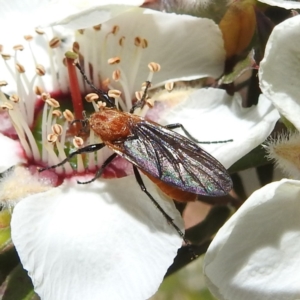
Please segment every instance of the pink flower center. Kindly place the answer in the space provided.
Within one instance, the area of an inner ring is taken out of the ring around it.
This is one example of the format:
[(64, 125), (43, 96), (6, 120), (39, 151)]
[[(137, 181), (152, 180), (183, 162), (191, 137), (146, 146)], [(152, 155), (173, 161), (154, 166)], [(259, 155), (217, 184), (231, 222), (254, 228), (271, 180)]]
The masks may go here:
[[(1, 132), (14, 139), (19, 141), (30, 172), (35, 173), (38, 166), (46, 167), (58, 164), (72, 152), (79, 148), (90, 144), (101, 143), (100, 139), (93, 131), (83, 132), (80, 123), (71, 123), (75, 119), (83, 119), (84, 112), (90, 113), (99, 109), (96, 98), (86, 96), (87, 102), (83, 101), (83, 90), (92, 88), (83, 79), (74, 65), (75, 57), (85, 66), (88, 59), (79, 54), (79, 44), (75, 42), (73, 46), (74, 52), (69, 52), (63, 60), (64, 66), (55, 67), (58, 58), (63, 56), (62, 39), (55, 37), (46, 43), (50, 52), (55, 52), (55, 58), (50, 57), (51, 76), (54, 89), (50, 94), (46, 92), (46, 84), (41, 78), (48, 74), (42, 65), (35, 64), (35, 74), (31, 77), (26, 74), (25, 68), (19, 61), (19, 53), (25, 49), (19, 44), (14, 49), (16, 53), (12, 56), (1, 53), (9, 73), (13, 73), (18, 93), (9, 96), (0, 90), (1, 105), (2, 111), (0, 116), (6, 126), (2, 127)], [(40, 173), (40, 177), (51, 177), (54, 185), (58, 185), (67, 177), (85, 174), (93, 174), (112, 153), (107, 147), (95, 153), (78, 155), (68, 161), (62, 166)], [(118, 91), (111, 91), (118, 107), (123, 110), (129, 110), (132, 102), (132, 93), (126, 85), (127, 79), (123, 70), (116, 68), (112, 74), (113, 81), (118, 83), (122, 88), (126, 100), (123, 99)], [(105, 170), (103, 176), (107, 178), (127, 176), (132, 171), (129, 163), (120, 158), (116, 158)], [(147, 41), (141, 38), (136, 38), (134, 42), (138, 49), (143, 49), (147, 47)], [(107, 91), (111, 85), (110, 80), (105, 79), (95, 85)], [(151, 63), (149, 66), (150, 72), (148, 80), (152, 79), (153, 73), (159, 70), (158, 64)], [(108, 59), (108, 65), (118, 65), (121, 59), (119, 56)], [(93, 73), (96, 65), (88, 63), (89, 74), (94, 80), (97, 76)], [(14, 57), (16, 72), (12, 72), (12, 66), (7, 62)], [(25, 40), (29, 43), (33, 38), (27, 35)], [(45, 38), (43, 31), (36, 31), (41, 36)], [(7, 82), (1, 81), (0, 86), (5, 87)], [(29, 47), (35, 63), (35, 58), (29, 45)], [(119, 45), (123, 47), (124, 40)], [(135, 95), (140, 98), (140, 93)], [(114, 31), (109, 34), (114, 35)]]

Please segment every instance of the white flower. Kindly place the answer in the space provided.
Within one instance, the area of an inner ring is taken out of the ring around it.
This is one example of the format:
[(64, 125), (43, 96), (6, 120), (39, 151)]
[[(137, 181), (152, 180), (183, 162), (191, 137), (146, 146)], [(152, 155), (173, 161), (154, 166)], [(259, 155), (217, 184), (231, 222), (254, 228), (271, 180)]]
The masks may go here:
[[(66, 62), (68, 69), (63, 65), (64, 53), (72, 47), (77, 54), (85, 72), (97, 87), (121, 89), (122, 96), (118, 101), (120, 107), (128, 111), (131, 107), (135, 92), (150, 75), (153, 87), (175, 80), (189, 80), (206, 76), (219, 77), (223, 71), (225, 54), (221, 34), (218, 28), (212, 21), (181, 15), (165, 14), (136, 8), (125, 12), (95, 27), (73, 32), (70, 28), (76, 27), (93, 11), (88, 10), (81, 16), (73, 15), (69, 18), (63, 18), (63, 24), (70, 25), (68, 31), (55, 21), (55, 27), (38, 29), (35, 34), (27, 35), (25, 47), (17, 46), (11, 55), (7, 55), (11, 50), (4, 41), (2, 55), (4, 59), (0, 75), (8, 84), (2, 82), (1, 101), (7, 112), (1, 116), (4, 126), (1, 130), (0, 140), (1, 144), (0, 168), (1, 173), (13, 166), (17, 166), (2, 178), (0, 199), (3, 206), (13, 207), (12, 228), (12, 238), (24, 267), (28, 270), (36, 290), (42, 299), (145, 299), (150, 297), (157, 289), (182, 242), (181, 238), (141, 190), (132, 175), (117, 179), (100, 179), (88, 185), (78, 185), (75, 180), (88, 181), (111, 153), (105, 150), (87, 157), (86, 166), (79, 155), (73, 162), (76, 172), (69, 163), (53, 171), (46, 171), (40, 174), (36, 171), (36, 167), (56, 164), (66, 157), (65, 148), (70, 149), (70, 137), (75, 134), (67, 131), (68, 123), (74, 116), (66, 110), (60, 127), (55, 125), (60, 118), (60, 113), (56, 111), (57, 105), (67, 106), (71, 97), (75, 118), (80, 118), (83, 110), (80, 91), (84, 94), (89, 89), (79, 72), (74, 76), (75, 68), (70, 61)], [(176, 107), (172, 112), (174, 120), (165, 113), (160, 122), (168, 123), (179, 122), (188, 123), (192, 111), (194, 115), (187, 127), (191, 134), (200, 139), (201, 134), (200, 127), (212, 130), (213, 134), (204, 136), (210, 140), (234, 139), (230, 147), (237, 145), (242, 149), (223, 161), (227, 167), (266, 138), (278, 117), (269, 103), (264, 101), (256, 108), (242, 109), (237, 95), (233, 100), (223, 92), (210, 89), (197, 92), (187, 99), (183, 107), (178, 106), (179, 114), (185, 117), (175, 120)], [(143, 175), (147, 189), (182, 231), (183, 222), (173, 203), (163, 198), (152, 183)], [(161, 65), (161, 71), (153, 76), (146, 64), (154, 61)], [(232, 116), (236, 116), (228, 130), (241, 128), (241, 132), (230, 134), (225, 128)], [(217, 144), (216, 155), (221, 161), (226, 157)], [(223, 136), (218, 132), (219, 122), (226, 114), (227, 121), (221, 124)], [(205, 123), (199, 119), (196, 109), (201, 113), (209, 114), (210, 118), (201, 117)], [(110, 58), (121, 60), (118, 64), (107, 64)], [(97, 137), (91, 135), (87, 143), (97, 143)], [(158, 120), (165, 110), (161, 109), (153, 119)], [(203, 102), (203, 111), (201, 112), (201, 102), (196, 103), (199, 95)], [(165, 100), (156, 106), (161, 108), (168, 104)], [(50, 144), (46, 140), (55, 141), (57, 150)], [(250, 128), (251, 132), (250, 142), (246, 133)], [(119, 159), (114, 166), (121, 168)], [(185, 108), (191, 111), (185, 115)]]
[(208, 88), (210, 89), (200, 89), (191, 94), (185, 101), (180, 103), (176, 108), (164, 110), (164, 114), (159, 118), (159, 123), (164, 124), (178, 122), (184, 124), (185, 128), (199, 141), (219, 141), (232, 139), (234, 142), (212, 144), (206, 145), (201, 143), (201, 147), (210, 153), (221, 162), (227, 168), (245, 155), (254, 148), (263, 143), (273, 129), (279, 117), (278, 113), (270, 102), (261, 94), (258, 105), (247, 108), (242, 107), (242, 97), (237, 93), (232, 97), (227, 94), (224, 90)]
[(218, 299), (245, 300), (262, 299), (267, 300), (276, 299), (285, 300), (296, 299), (300, 298), (299, 273), (300, 262), (299, 258), (300, 228), (299, 216), (300, 212), (300, 181), (284, 180), (270, 184), (253, 193), (236, 213), (226, 223), (220, 230), (211, 244), (205, 257), (204, 270), (209, 289)]
[[(263, 300), (274, 299), (287, 300), (300, 298), (300, 289), (298, 283), (300, 232), (299, 213), (299, 205), (300, 181), (284, 179), (280, 181), (272, 183), (253, 193), (240, 208), (219, 231), (210, 246), (205, 257), (204, 271), (209, 289), (219, 299), (242, 300), (265, 299)], [(300, 108), (297, 75), (300, 69), (299, 56), (299, 33), (300, 17), (296, 16), (285, 21), (274, 28), (266, 47), (265, 56), (260, 65), (259, 75), (262, 92), (274, 105), (283, 116), (291, 122), (298, 130), (300, 129), (299, 116)], [(289, 175), (297, 175), (299, 179), (299, 140), (297, 133), (280, 137), (276, 142), (270, 142), (269, 149), (270, 157), (278, 159), (277, 164), (287, 170)]]
[(300, 64), (299, 60), (300, 54), (299, 48), (300, 44), (299, 38), (300, 34), (298, 30), (300, 23), (300, 16), (295, 16), (283, 22), (275, 27), (268, 41), (265, 52), (265, 59), (261, 62), (259, 71), (260, 81), (260, 86), (263, 93), (269, 98), (280, 113), (292, 123), (300, 131), (300, 122), (298, 117), (300, 113), (300, 102), (297, 75), (300, 69)]
[[(79, 156), (76, 164), (78, 175), (74, 176), (71, 166), (67, 164), (53, 172), (47, 171), (38, 175), (36, 165), (51, 165), (60, 161), (65, 157), (64, 142), (69, 140), (66, 134), (68, 123), (74, 117), (66, 110), (62, 127), (52, 127), (60, 118), (56, 108), (58, 104), (53, 98), (60, 99), (63, 105), (70, 97), (68, 93), (79, 87), (85, 94), (83, 78), (78, 74), (78, 83), (62, 64), (65, 52), (70, 49), (74, 40), (78, 41), (73, 47), (79, 55), (85, 71), (97, 86), (115, 87), (116, 82), (110, 78), (116, 67), (106, 64), (109, 58), (119, 56), (121, 61), (117, 68), (122, 70), (118, 85), (123, 94), (120, 105), (128, 111), (135, 91), (149, 75), (147, 64), (152, 61), (159, 61), (163, 69), (158, 78), (162, 82), (179, 78), (187, 79), (210, 75), (218, 76), (222, 73), (224, 53), (221, 35), (216, 25), (208, 20), (201, 20), (187, 16), (165, 15), (159, 13), (136, 9), (102, 24), (101, 30), (97, 27), (74, 33), (70, 30), (60, 31), (56, 28), (39, 30), (30, 36), (26, 35), (26, 47), (17, 46), (13, 52), (3, 40), (1, 77), (9, 83), (7, 87), (2, 81), (1, 104), (7, 113), (2, 113), (1, 119), (5, 125), (1, 129), (1, 173), (14, 165), (19, 165), (3, 177), (1, 184), (1, 204), (10, 207), (14, 205), (12, 223), (12, 238), (24, 267), (28, 270), (37, 293), (44, 299), (146, 299), (155, 293), (183, 240), (142, 191), (132, 175), (118, 179), (100, 179), (88, 185), (76, 185), (76, 178), (82, 181), (90, 179), (109, 154), (100, 150), (96, 156), (89, 156), (87, 167), (88, 176), (83, 175), (84, 168)], [(174, 223), (183, 231), (182, 220), (173, 203), (161, 197), (152, 183), (143, 177), (148, 190), (166, 212), (174, 219)], [(76, 117), (81, 118), (82, 106), (79, 111), (81, 96), (71, 94)], [(201, 34), (208, 38), (208, 46), (194, 42), (201, 39)], [(47, 144), (47, 139), (55, 141), (58, 152), (53, 151), (53, 146)], [(188, 49), (182, 46), (182, 38), (186, 43), (194, 45)], [(204, 27), (196, 35), (194, 28), (200, 28)], [(61, 137), (57, 138), (57, 131), (62, 131)], [(172, 55), (166, 55), (168, 46)], [(159, 81), (154, 77), (154, 85)], [(34, 132), (38, 127), (41, 133)], [(204, 57), (198, 56), (203, 51)], [(180, 39), (180, 33), (185, 35)]]

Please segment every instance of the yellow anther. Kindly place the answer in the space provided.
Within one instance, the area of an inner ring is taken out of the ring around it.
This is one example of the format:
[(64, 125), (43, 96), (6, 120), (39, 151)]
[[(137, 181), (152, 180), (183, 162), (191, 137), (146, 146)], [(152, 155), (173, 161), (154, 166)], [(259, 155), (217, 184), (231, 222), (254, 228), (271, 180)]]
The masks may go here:
[(57, 37), (55, 37), (51, 39), (49, 43), (50, 48), (56, 48), (60, 46), (61, 40)]
[(91, 102), (93, 102), (99, 99), (99, 95), (95, 93), (90, 93), (85, 96), (86, 101), (90, 103)]
[(72, 122), (74, 119), (74, 115), (70, 110), (66, 109), (63, 113), (64, 118), (69, 122)]
[(122, 91), (116, 90), (109, 90), (108, 92), (108, 96), (112, 98), (116, 98), (120, 97), (122, 93), (120, 92)]

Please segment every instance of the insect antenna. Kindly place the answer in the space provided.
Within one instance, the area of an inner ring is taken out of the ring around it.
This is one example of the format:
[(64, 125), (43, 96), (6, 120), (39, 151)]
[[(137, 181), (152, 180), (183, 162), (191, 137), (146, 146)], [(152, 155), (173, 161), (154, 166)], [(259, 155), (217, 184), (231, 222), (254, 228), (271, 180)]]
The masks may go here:
[(108, 104), (113, 107), (116, 107), (114, 100), (109, 97), (107, 93), (97, 88), (87, 77), (85, 73), (78, 62), (76, 62), (75, 65), (80, 72), (83, 77), (85, 81), (95, 92), (101, 96), (102, 96), (103, 100)]
[(179, 128), (185, 133), (188, 138), (197, 143), (202, 144), (215, 144), (224, 143), (233, 142), (233, 139), (217, 141), (200, 141), (193, 137), (186, 129), (182, 124), (178, 123), (173, 123), (175, 124), (169, 124), (165, 126), (166, 128), (171, 129), (175, 129)]

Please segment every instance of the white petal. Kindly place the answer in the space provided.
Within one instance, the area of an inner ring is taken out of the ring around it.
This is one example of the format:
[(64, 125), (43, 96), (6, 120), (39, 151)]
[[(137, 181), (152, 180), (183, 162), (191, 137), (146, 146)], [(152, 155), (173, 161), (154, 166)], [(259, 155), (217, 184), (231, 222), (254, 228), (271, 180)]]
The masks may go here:
[(76, 30), (93, 26), (104, 22), (131, 8), (133, 6), (139, 6), (143, 4), (143, 1), (139, 0), (122, 1), (114, 0), (105, 1), (101, 0), (101, 5), (98, 0), (82, 1), (67, 1), (69, 2), (64, 1), (60, 1), (59, 6), (57, 4), (51, 8), (53, 12), (55, 11), (56, 13), (52, 15), (51, 19), (49, 19), (48, 24), (44, 21), (42, 26), (47, 26), (64, 25), (68, 28)]
[(299, 30), (300, 22), (300, 15), (283, 22), (274, 28), (266, 47), (265, 53), (265, 57), (260, 65), (259, 78), (260, 76), (260, 85), (263, 92), (273, 103), (279, 111), (284, 116), (295, 125), (298, 130), (300, 130), (300, 121), (299, 117), (300, 111), (300, 102), (299, 83), (298, 78), (300, 70), (300, 63), (299, 59), (300, 55), (300, 34)]
[(210, 290), (219, 299), (242, 300), (288, 300), (300, 298), (300, 288), (299, 284), (300, 278), (300, 254), (299, 250), (300, 244), (300, 182), (285, 179), (278, 182), (272, 183), (255, 192), (219, 231), (209, 248), (204, 261), (204, 270)]
[(5, 136), (0, 133), (0, 143), (1, 147), (0, 154), (1, 152), (0, 159), (0, 173), (4, 172), (5, 171), (11, 167), (20, 163), (25, 163), (26, 161), (23, 154), (22, 149), (19, 143), (19, 142), (13, 140)]
[(75, 28), (84, 28), (86, 26), (90, 26), (101, 23), (133, 6), (138, 6), (143, 4), (143, 0), (129, 0), (125, 1), (115, 0), (102, 0), (100, 4), (98, 0), (90, 0), (86, 1), (76, 0), (59, 0), (53, 1), (31, 0), (20, 1), (16, 0), (9, 1), (1, 0), (1, 10), (0, 14), (1, 18), (1, 22), (14, 22), (22, 20), (27, 22), (22, 23), (22, 30), (24, 25), (27, 28), (43, 25), (56, 25), (61, 24), (76, 25), (76, 19), (85, 17), (85, 26), (82, 22), (81, 27), (79, 22)]
[(0, 35), (2, 43), (4, 43), (3, 36), (9, 36), (9, 34), (16, 33), (22, 29), (23, 31), (23, 36), (27, 29), (34, 29), (34, 25), (38, 25), (36, 23), (39, 13), (44, 7), (48, 5), (49, 1), (45, 0), (26, 0), (22, 1), (16, 0), (7, 1), (5, 0), (1, 0), (0, 3), (1, 7), (0, 16), (0, 21), (3, 28)]
[[(205, 145), (199, 145), (210, 153), (222, 163), (227, 168), (265, 140), (271, 132), (279, 116), (277, 111), (265, 97), (260, 96), (258, 105), (250, 108), (243, 108), (241, 104), (241, 98), (239, 94), (235, 94), (234, 97), (229, 96), (224, 90), (210, 88), (206, 89), (202, 88), (195, 92), (173, 109), (166, 109), (164, 115), (159, 121), (160, 124), (164, 124), (180, 123), (185, 127), (192, 136), (201, 141), (219, 141), (233, 139), (233, 142)], [(177, 131), (183, 134), (180, 129)]]
[[(99, 299), (147, 299), (156, 291), (168, 267), (172, 262), (182, 241), (175, 229), (169, 225), (162, 215), (141, 190), (132, 175), (121, 179), (105, 180), (100, 180), (92, 184), (82, 186), (70, 182), (45, 193), (26, 198), (15, 207), (12, 219), (12, 238), (22, 262), (24, 268), (28, 270), (36, 290), (43, 300), (56, 299), (64, 300)], [(153, 196), (173, 219), (179, 227), (183, 227), (182, 219), (172, 202), (161, 200), (149, 180), (144, 178), (146, 185)]]
[(300, 7), (300, 3), (296, 1), (282, 0), (258, 0), (261, 2), (265, 3), (269, 5), (281, 7), (287, 9), (299, 9)]
[[(155, 62), (161, 64), (161, 71), (155, 74), (152, 83), (153, 88), (168, 81), (183, 80), (189, 80), (197, 78), (210, 76), (215, 78), (220, 76), (224, 68), (225, 53), (221, 31), (215, 23), (208, 19), (200, 18), (184, 15), (168, 14), (146, 9), (134, 8), (102, 24), (101, 30), (96, 33), (94, 31), (85, 31), (84, 35), (96, 45), (102, 45), (105, 51), (101, 49), (97, 54), (97, 58), (102, 66), (100, 71), (102, 79), (111, 78), (112, 71), (116, 69), (115, 65), (111, 66), (107, 66), (107, 60), (112, 57), (121, 56), (121, 63), (116, 67), (126, 73), (127, 78), (131, 76), (127, 86), (128, 90), (133, 93), (141, 88), (141, 83), (147, 80), (149, 72), (147, 65), (151, 62)], [(83, 52), (90, 55), (91, 58), (95, 57), (94, 48), (89, 43), (79, 40), (80, 46)], [(135, 37), (139, 37), (147, 40), (147, 48), (140, 50), (135, 46), (134, 41)], [(110, 34), (115, 25), (120, 27), (114, 35)], [(118, 45), (121, 38), (123, 42), (122, 46)]]

